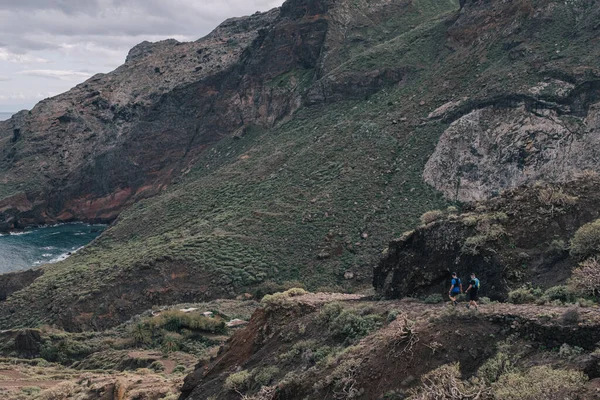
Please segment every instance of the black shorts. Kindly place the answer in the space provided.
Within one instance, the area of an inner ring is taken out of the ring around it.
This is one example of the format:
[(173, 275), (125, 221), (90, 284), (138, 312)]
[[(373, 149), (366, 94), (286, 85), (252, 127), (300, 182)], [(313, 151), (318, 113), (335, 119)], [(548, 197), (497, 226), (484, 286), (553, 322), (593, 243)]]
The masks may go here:
[(470, 290), (469, 292), (469, 296), (468, 296), (470, 301), (477, 301), (478, 299), (478, 292), (473, 290)]

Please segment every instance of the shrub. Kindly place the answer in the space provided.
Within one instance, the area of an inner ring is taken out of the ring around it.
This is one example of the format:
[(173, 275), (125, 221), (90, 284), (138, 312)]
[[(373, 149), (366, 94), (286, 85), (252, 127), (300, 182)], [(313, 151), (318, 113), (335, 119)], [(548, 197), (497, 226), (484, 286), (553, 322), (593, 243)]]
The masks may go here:
[(224, 386), (225, 389), (231, 391), (242, 391), (248, 388), (250, 383), (251, 378), (251, 374), (247, 371), (239, 371), (241, 372), (234, 373), (228, 376), (225, 381)]
[(171, 332), (178, 332), (184, 329), (189, 329), (195, 331), (214, 333), (226, 333), (226, 327), (225, 322), (219, 319), (206, 317), (203, 315), (196, 313), (187, 313), (177, 310), (163, 311), (153, 323), (158, 327), (161, 327)]
[(396, 320), (398, 315), (401, 314), (401, 311), (397, 310), (392, 310), (388, 312), (387, 320), (389, 324), (390, 323)]
[(92, 348), (84, 344), (69, 339), (65, 339), (55, 343), (49, 342), (42, 345), (40, 352), (40, 356), (44, 359), (51, 362), (68, 363), (84, 358), (93, 352)]
[(584, 225), (577, 230), (571, 241), (571, 254), (576, 257), (583, 259), (596, 254), (600, 254), (600, 218), (590, 223)]
[(284, 353), (279, 356), (280, 360), (284, 362), (289, 362), (299, 356), (308, 351), (312, 351), (312, 349), (316, 347), (316, 341), (312, 340), (302, 340), (297, 342), (292, 346), (290, 350)]
[(564, 312), (561, 317), (562, 321), (566, 324), (576, 324), (579, 322), (580, 318), (579, 310), (578, 309), (574, 307)]
[(36, 400), (61, 400), (69, 398), (74, 394), (76, 388), (74, 383), (69, 381), (67, 382), (62, 382), (50, 388), (43, 390), (36, 398)]
[(181, 344), (181, 336), (176, 334), (166, 334), (163, 338), (162, 344), (162, 348), (165, 353), (175, 352), (180, 350)]
[(586, 381), (585, 375), (581, 371), (561, 370), (555, 370), (546, 366), (538, 366), (522, 372), (515, 372), (502, 375), (497, 382), (492, 385), (493, 392), (496, 398), (506, 400), (535, 400), (539, 399), (556, 400), (567, 398), (575, 398), (574, 394), (582, 388)]
[(508, 297), (508, 302), (515, 304), (520, 304), (533, 303), (536, 299), (536, 298), (531, 291), (531, 289), (523, 287), (509, 292)]
[(550, 244), (546, 252), (551, 255), (557, 255), (562, 254), (570, 249), (569, 248), (569, 247), (567, 243), (566, 243), (562, 240), (553, 240)]
[(424, 303), (429, 304), (437, 304), (443, 302), (443, 297), (441, 294), (437, 293), (427, 296), (423, 301)]
[(515, 371), (515, 356), (506, 352), (498, 351), (495, 356), (487, 360), (478, 370), (477, 375), (488, 383), (495, 383), (502, 375)]
[(434, 211), (429, 211), (423, 214), (420, 218), (421, 223), (424, 225), (434, 222), (443, 218), (445, 214), (443, 211), (439, 210), (432, 210)]
[(36, 386), (26, 386), (21, 389), (22, 392), (30, 396), (33, 396), (41, 392), (41, 388)]
[(343, 307), (341, 303), (337, 302), (328, 303), (323, 307), (319, 313), (319, 320), (323, 323), (329, 323), (338, 316), (343, 311)]
[(544, 205), (554, 207), (566, 207), (571, 206), (577, 203), (578, 198), (567, 194), (561, 189), (550, 187), (539, 189), (538, 196), (538, 200)]
[(305, 290), (300, 288), (293, 288), (283, 292), (270, 295), (268, 294), (263, 297), (261, 301), (267, 308), (272, 307), (278, 307), (285, 306), (290, 298), (300, 296), (309, 293)]
[(580, 347), (576, 346), (571, 346), (567, 343), (563, 343), (560, 348), (559, 351), (559, 357), (567, 359), (571, 359), (582, 354), (584, 351), (584, 349)]
[(147, 345), (152, 343), (152, 335), (153, 337), (152, 331), (149, 325), (141, 322), (138, 322), (132, 326), (130, 333), (133, 340), (136, 345), (140, 346)]
[(487, 398), (488, 389), (481, 381), (466, 382), (460, 379), (461, 375), (458, 363), (444, 365), (430, 372), (421, 378), (421, 387), (414, 392), (410, 399), (415, 400), (456, 400), (480, 398)]
[(356, 310), (344, 310), (329, 323), (329, 331), (333, 337), (347, 344), (354, 343), (374, 330), (378, 329), (382, 324), (382, 316), (371, 314), (363, 316), (357, 314)]
[(279, 369), (275, 366), (271, 366), (267, 367), (264, 367), (253, 373), (254, 382), (260, 386), (268, 386), (276, 375), (279, 373)]
[(156, 372), (161, 372), (165, 370), (165, 368), (163, 364), (159, 361), (153, 361), (149, 367), (149, 369), (150, 369)]
[(571, 282), (578, 290), (587, 295), (594, 296), (598, 296), (600, 293), (600, 260), (593, 258), (585, 261), (578, 266), (572, 273)]
[(551, 301), (559, 300), (564, 303), (574, 303), (577, 299), (576, 295), (569, 287), (562, 285), (556, 286), (550, 288), (545, 291), (544, 295)]
[(172, 373), (176, 374), (180, 374), (185, 373), (186, 369), (187, 368), (183, 365), (180, 364), (176, 366), (175, 367), (172, 372)]
[(448, 206), (446, 210), (448, 214), (457, 214), (459, 211), (457, 207), (453, 206)]

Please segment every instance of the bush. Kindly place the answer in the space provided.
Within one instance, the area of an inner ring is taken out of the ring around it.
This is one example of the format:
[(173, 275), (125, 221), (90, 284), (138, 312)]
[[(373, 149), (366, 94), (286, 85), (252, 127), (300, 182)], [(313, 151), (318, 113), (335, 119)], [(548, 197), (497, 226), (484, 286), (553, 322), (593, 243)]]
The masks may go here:
[(555, 370), (546, 366), (535, 367), (523, 372), (515, 372), (502, 375), (496, 383), (491, 386), (496, 399), (511, 400), (536, 400), (540, 399), (553, 400), (561, 400), (567, 398), (575, 398), (575, 393), (582, 389), (587, 379), (583, 373), (579, 371), (563, 370)]
[(502, 375), (515, 371), (515, 356), (509, 353), (501, 351), (498, 351), (495, 356), (487, 360), (478, 370), (477, 375), (486, 382), (491, 384), (499, 380)]
[(559, 300), (564, 303), (574, 303), (577, 299), (577, 295), (569, 287), (562, 285), (556, 286), (550, 288), (545, 291), (544, 295), (551, 301)]
[(329, 331), (333, 337), (347, 344), (353, 343), (382, 326), (382, 316), (371, 314), (363, 316), (359, 315), (353, 310), (343, 310), (337, 317), (330, 322), (329, 327)]
[(571, 281), (574, 286), (585, 295), (596, 296), (600, 295), (600, 260), (593, 258), (585, 261), (578, 266), (572, 273)]
[(153, 335), (150, 325), (141, 322), (137, 322), (139, 323), (134, 324), (130, 330), (130, 334), (134, 342), (137, 346), (141, 346), (148, 345), (152, 343)]
[(225, 381), (224, 386), (225, 389), (231, 391), (242, 391), (248, 388), (250, 383), (251, 378), (251, 374), (247, 371), (239, 371), (241, 372), (234, 373), (228, 376)]
[(398, 316), (398, 315), (402, 313), (400, 310), (392, 310), (388, 312), (387, 320), (389, 324), (390, 323), (396, 320)]
[(172, 372), (174, 374), (181, 374), (185, 373), (186, 369), (187, 368), (183, 365), (180, 364), (176, 366), (175, 367)]
[(575, 234), (571, 241), (571, 254), (576, 257), (583, 259), (593, 255), (600, 254), (600, 218), (590, 223), (583, 225)]
[(508, 297), (508, 302), (515, 304), (522, 304), (531, 303), (535, 302), (536, 298), (532, 292), (531, 289), (523, 287), (509, 292)]
[(424, 225), (434, 222), (441, 219), (445, 216), (444, 212), (440, 210), (432, 210), (434, 211), (429, 211), (423, 214), (420, 218), (421, 223)]
[(181, 337), (180, 335), (171, 333), (172, 334), (166, 334), (163, 338), (162, 344), (162, 348), (165, 353), (175, 352), (180, 350), (181, 344)]
[(224, 321), (219, 319), (207, 317), (197, 313), (187, 313), (177, 310), (163, 311), (154, 322), (157, 327), (161, 327), (171, 332), (178, 332), (184, 329), (212, 333), (226, 333), (226, 325)]
[(563, 343), (560, 348), (559, 351), (559, 357), (567, 359), (571, 359), (580, 355), (584, 352), (584, 349), (580, 347), (576, 346), (571, 346), (567, 343)]
[(161, 372), (165, 370), (165, 368), (163, 364), (159, 361), (153, 361), (149, 367), (149, 369), (150, 369), (156, 372)]
[(443, 302), (443, 297), (441, 294), (437, 293), (427, 296), (423, 301), (424, 303), (429, 304), (438, 304), (442, 302)]
[(579, 310), (578, 309), (574, 307), (564, 312), (562, 316), (561, 317), (562, 321), (566, 324), (576, 324), (579, 322), (580, 318)]
[(40, 356), (44, 359), (51, 362), (66, 363), (70, 363), (84, 358), (93, 352), (92, 348), (84, 344), (69, 339), (65, 339), (55, 343), (49, 342), (42, 345), (40, 352)]
[(466, 382), (460, 379), (461, 375), (458, 363), (444, 365), (430, 372), (421, 378), (421, 387), (414, 392), (410, 399), (413, 400), (459, 400), (466, 399), (487, 398), (488, 389), (481, 381)]
[(260, 386), (268, 386), (276, 375), (279, 373), (279, 369), (275, 366), (271, 366), (267, 367), (264, 367), (253, 373), (254, 382)]
[(261, 301), (266, 308), (273, 307), (278, 307), (285, 306), (290, 298), (304, 295), (308, 293), (306, 290), (299, 288), (293, 288), (281, 293), (277, 293), (270, 295), (268, 294), (263, 297)]

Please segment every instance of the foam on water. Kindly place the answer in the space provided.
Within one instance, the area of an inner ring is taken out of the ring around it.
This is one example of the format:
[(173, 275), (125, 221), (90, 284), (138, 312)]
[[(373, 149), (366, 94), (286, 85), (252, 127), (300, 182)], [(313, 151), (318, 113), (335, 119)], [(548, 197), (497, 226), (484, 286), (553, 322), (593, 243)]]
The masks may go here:
[(19, 232), (12, 232), (7, 235), (0, 235), (0, 273), (24, 270), (44, 264), (59, 262), (67, 258), (97, 237), (104, 229), (104, 225), (90, 225), (78, 223), (80, 224), (61, 224), (34, 228)]

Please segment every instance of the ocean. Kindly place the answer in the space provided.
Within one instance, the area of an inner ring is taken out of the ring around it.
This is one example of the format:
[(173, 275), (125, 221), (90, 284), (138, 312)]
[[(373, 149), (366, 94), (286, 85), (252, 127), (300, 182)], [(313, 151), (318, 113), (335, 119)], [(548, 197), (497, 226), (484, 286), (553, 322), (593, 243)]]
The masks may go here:
[(0, 235), (0, 274), (10, 272), (25, 270), (44, 264), (57, 262), (66, 259), (72, 253), (91, 242), (105, 229), (105, 225), (91, 225), (80, 223), (64, 224), (27, 229), (23, 231)]
[(15, 114), (12, 112), (0, 112), (0, 121), (2, 121), (10, 119), (11, 116)]

